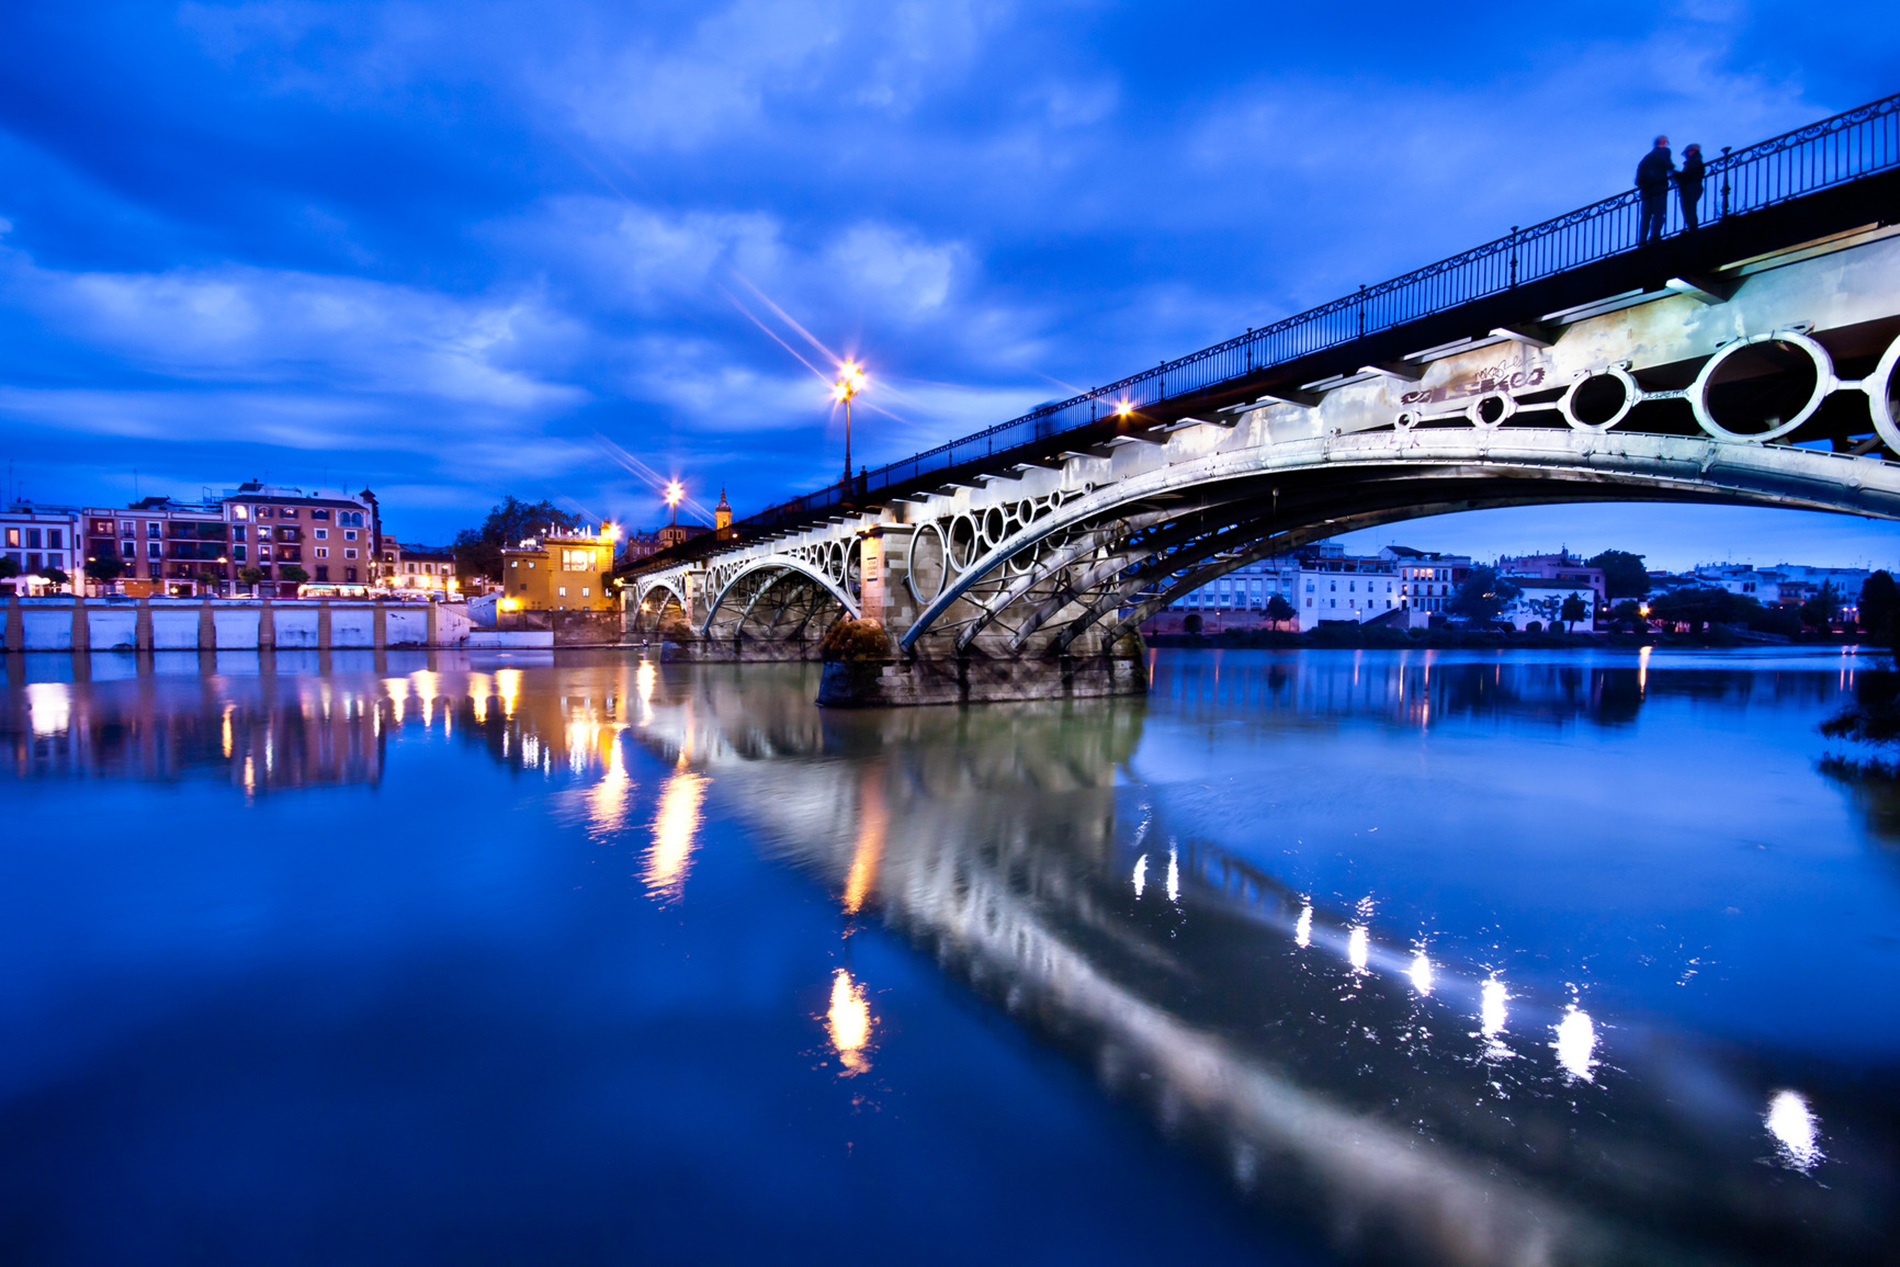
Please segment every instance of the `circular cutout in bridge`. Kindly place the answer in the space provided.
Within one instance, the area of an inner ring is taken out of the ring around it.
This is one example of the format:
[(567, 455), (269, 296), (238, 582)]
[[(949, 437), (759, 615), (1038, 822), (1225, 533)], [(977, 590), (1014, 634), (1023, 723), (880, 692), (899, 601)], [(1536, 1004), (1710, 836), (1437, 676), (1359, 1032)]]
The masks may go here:
[(1827, 350), (1802, 334), (1784, 331), (1751, 337), (1725, 346), (1704, 364), (1689, 394), (1697, 422), (1708, 435), (1728, 441), (1763, 442), (1791, 434), (1810, 419), (1837, 384)]
[(934, 523), (926, 523), (912, 536), (907, 564), (906, 581), (913, 599), (920, 604), (928, 604), (941, 593), (946, 574), (946, 542), (941, 529)]
[(1892, 453), (1900, 454), (1900, 338), (1896, 338), (1883, 355), (1874, 372), (1863, 381), (1862, 387), (1868, 396), (1873, 422), (1881, 439)]
[(967, 569), (976, 556), (979, 545), (979, 534), (973, 519), (968, 514), (960, 514), (951, 523), (948, 539), (948, 558), (951, 567), (959, 573)]
[(1473, 426), (1487, 430), (1496, 429), (1515, 414), (1517, 408), (1515, 399), (1506, 394), (1493, 392), (1477, 397), (1466, 410), (1466, 416)]
[(1612, 365), (1603, 371), (1585, 374), (1574, 381), (1559, 402), (1559, 411), (1571, 427), (1578, 430), (1602, 432), (1614, 428), (1625, 418), (1641, 398), (1641, 390), (1622, 365)]
[(983, 525), (986, 544), (992, 547), (1005, 539), (1008, 533), (1008, 527), (1003, 510), (998, 507), (991, 507), (984, 516)]

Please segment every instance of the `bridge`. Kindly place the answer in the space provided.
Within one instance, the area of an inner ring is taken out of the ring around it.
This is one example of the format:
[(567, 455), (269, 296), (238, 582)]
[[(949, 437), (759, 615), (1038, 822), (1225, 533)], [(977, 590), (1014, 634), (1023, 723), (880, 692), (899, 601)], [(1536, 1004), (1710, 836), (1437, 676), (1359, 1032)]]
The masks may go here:
[(1673, 193), (1664, 237), (1639, 243), (1639, 199), (1634, 189), (1374, 287), (779, 506), (621, 569), (622, 591), (634, 628), (662, 633), (699, 658), (815, 658), (824, 633), (841, 618), (875, 622), (892, 640), (888, 657), (828, 670), (822, 703), (899, 703), (1123, 693), (1144, 688), (1139, 624), (1183, 595), (1244, 564), (1352, 530), (1452, 511), (1561, 502), (1646, 501), (1766, 505), (1900, 519), (1900, 94), (1721, 157), (1709, 165), (1697, 229), (1684, 231)]

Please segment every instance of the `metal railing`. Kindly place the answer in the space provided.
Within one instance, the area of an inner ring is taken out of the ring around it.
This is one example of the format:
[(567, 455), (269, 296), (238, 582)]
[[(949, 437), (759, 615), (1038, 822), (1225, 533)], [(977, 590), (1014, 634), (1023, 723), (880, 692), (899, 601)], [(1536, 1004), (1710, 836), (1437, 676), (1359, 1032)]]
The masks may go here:
[[(925, 476), (1082, 429), (1125, 406), (1138, 410), (1200, 391), (1532, 282), (1639, 248), (1643, 195), (1633, 189), (1386, 282), (1063, 401), (1049, 403), (1015, 419), (869, 471), (855, 491), (838, 484), (769, 508), (734, 524), (745, 537), (797, 522), (893, 487), (914, 484)], [(1705, 225), (1900, 166), (1900, 93), (1707, 162), (1696, 218)], [(1674, 183), (1665, 190), (1663, 235), (1675, 235), (1686, 227)]]

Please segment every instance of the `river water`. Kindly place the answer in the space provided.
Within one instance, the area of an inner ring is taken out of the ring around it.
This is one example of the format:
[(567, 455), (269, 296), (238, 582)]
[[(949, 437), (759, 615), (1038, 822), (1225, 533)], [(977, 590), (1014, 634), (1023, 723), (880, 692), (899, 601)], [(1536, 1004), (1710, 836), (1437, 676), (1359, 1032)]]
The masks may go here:
[(0, 660), (0, 1262), (47, 1263), (1141, 1262), (1704, 1263), (1896, 1261), (1900, 1119), (1900, 794), (1832, 772), (1817, 728), (1872, 662), (1849, 654), (1158, 652), (1147, 699), (821, 714), (814, 666), (655, 666), (608, 653), (92, 657)]

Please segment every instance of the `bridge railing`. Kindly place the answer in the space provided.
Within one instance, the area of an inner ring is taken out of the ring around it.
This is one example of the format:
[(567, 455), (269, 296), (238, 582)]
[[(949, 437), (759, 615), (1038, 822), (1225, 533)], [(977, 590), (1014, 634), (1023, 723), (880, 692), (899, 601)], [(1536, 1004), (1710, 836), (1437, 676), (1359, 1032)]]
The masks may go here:
[[(837, 484), (755, 514), (735, 525), (746, 535), (821, 515), (843, 502), (894, 487), (913, 485), (928, 475), (1082, 429), (1124, 407), (1140, 410), (1168, 399), (1194, 393), (1458, 306), (1639, 248), (1641, 195), (1632, 189), (1375, 286), (1066, 400), (1043, 405), (1018, 418), (871, 470), (863, 479), (862, 493)], [(1900, 166), (1900, 93), (1707, 162), (1697, 219), (1705, 225)], [(1675, 186), (1666, 192), (1664, 234), (1673, 235), (1685, 227)]]

